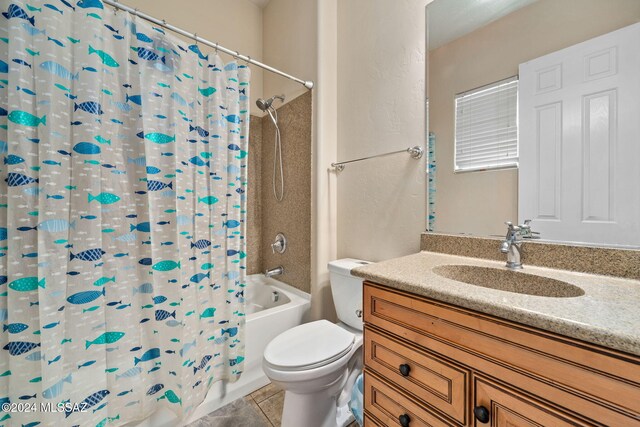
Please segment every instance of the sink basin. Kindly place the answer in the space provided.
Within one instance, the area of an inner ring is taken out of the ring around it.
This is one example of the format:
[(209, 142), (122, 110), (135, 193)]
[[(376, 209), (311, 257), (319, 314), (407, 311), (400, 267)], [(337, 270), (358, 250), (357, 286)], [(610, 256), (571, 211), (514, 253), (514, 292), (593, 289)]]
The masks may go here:
[(439, 276), (477, 286), (509, 292), (538, 296), (561, 298), (578, 297), (585, 294), (584, 290), (572, 284), (551, 278), (504, 269), (464, 265), (443, 265), (435, 267), (431, 270)]

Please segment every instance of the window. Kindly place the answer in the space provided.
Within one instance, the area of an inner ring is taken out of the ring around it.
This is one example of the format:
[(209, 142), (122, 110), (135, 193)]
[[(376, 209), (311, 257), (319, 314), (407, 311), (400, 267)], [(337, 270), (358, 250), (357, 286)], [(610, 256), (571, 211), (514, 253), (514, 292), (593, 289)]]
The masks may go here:
[(493, 169), (518, 166), (517, 96), (518, 81), (517, 76), (460, 94), (455, 96), (455, 171), (464, 171)]

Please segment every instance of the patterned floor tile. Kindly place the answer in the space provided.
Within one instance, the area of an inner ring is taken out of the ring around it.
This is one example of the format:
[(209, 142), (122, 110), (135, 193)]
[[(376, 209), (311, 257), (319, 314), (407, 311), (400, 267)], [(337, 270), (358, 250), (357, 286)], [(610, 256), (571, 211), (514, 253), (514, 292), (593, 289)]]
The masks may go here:
[(257, 404), (266, 416), (274, 427), (280, 427), (281, 423), (283, 406), (284, 404), (284, 390), (277, 393)]
[(257, 403), (259, 403), (281, 391), (279, 387), (271, 383), (266, 386), (250, 394), (250, 397)]
[(271, 427), (271, 425), (262, 412), (252, 404), (244, 399), (237, 399), (237, 400), (190, 424), (186, 427)]

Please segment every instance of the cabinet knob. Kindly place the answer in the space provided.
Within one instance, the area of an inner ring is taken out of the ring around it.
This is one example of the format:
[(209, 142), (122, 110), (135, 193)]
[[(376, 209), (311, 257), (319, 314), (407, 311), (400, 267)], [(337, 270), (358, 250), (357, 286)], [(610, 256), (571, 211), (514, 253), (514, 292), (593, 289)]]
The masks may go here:
[(477, 420), (482, 423), (488, 423), (490, 419), (490, 415), (488, 410), (483, 406), (478, 406), (474, 408), (474, 415)]
[(411, 368), (408, 364), (402, 364), (399, 366), (399, 370), (402, 376), (407, 376), (410, 374)]
[(410, 418), (407, 414), (403, 414), (398, 417), (399, 422), (402, 427), (409, 427), (410, 423)]

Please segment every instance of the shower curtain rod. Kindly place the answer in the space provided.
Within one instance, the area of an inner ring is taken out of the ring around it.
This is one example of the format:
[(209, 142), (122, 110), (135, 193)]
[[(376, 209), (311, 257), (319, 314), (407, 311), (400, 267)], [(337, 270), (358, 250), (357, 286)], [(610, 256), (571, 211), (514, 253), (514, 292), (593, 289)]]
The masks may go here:
[(303, 80), (286, 73), (263, 63), (255, 60), (249, 56), (240, 54), (238, 51), (234, 51), (218, 44), (202, 38), (195, 33), (190, 33), (176, 26), (169, 24), (163, 19), (158, 19), (139, 11), (137, 8), (133, 8), (122, 4), (117, 0), (103, 0), (103, 2), (118, 9), (126, 11), (155, 24), (163, 27), (181, 35), (192, 39), (198, 42), (230, 55), (236, 58), (297, 82), (309, 89), (314, 88), (314, 82), (310, 80)]

